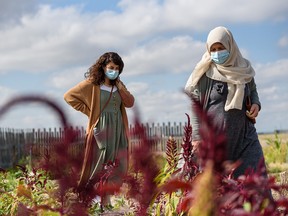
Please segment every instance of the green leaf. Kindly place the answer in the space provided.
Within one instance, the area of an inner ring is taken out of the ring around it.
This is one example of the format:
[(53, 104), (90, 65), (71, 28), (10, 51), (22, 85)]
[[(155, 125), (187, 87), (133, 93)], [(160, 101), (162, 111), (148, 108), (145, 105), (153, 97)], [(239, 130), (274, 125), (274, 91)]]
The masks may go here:
[(248, 212), (251, 212), (252, 207), (250, 202), (245, 202), (243, 205), (243, 209)]

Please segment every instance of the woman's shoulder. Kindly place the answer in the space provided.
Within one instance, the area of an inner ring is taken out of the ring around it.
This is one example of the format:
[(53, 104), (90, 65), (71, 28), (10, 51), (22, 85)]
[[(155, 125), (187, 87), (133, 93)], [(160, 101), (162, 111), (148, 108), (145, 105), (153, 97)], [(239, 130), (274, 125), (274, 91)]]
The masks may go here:
[(256, 85), (254, 77), (246, 84), (251, 88), (252, 88)]
[(93, 83), (93, 82), (88, 79), (85, 79), (81, 81), (78, 83), (79, 86), (83, 88), (84, 87), (89, 87), (87, 88), (91, 87), (90, 88), (94, 87), (98, 87), (100, 86)]

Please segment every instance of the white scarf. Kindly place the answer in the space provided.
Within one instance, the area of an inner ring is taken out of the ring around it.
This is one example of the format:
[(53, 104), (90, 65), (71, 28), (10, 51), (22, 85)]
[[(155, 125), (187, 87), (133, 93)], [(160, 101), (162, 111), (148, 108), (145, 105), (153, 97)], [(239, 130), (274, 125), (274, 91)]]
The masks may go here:
[[(206, 73), (209, 78), (220, 81), (227, 82), (228, 88), (228, 92), (227, 99), (225, 105), (225, 111), (232, 109), (242, 109), (244, 94), (245, 84), (251, 81), (254, 76), (255, 76), (255, 72), (250, 63), (247, 59), (243, 58), (236, 43), (233, 38), (232, 33), (226, 28), (221, 26), (215, 28), (211, 30), (208, 36), (206, 46), (207, 50), (202, 57), (202, 58), (198, 63), (189, 78), (186, 84), (185, 89), (186, 92), (189, 93), (193, 90), (202, 76)], [(230, 54), (228, 60), (223, 64), (216, 64), (211, 61), (210, 48), (213, 44), (218, 42), (221, 43), (228, 50)]]

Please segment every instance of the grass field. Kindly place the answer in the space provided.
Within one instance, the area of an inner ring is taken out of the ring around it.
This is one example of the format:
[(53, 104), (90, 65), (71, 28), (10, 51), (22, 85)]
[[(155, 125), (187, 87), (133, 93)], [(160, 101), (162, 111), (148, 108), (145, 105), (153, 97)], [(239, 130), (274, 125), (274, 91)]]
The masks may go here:
[[(258, 135), (259, 139), (260, 142), (263, 147), (267, 145), (267, 143), (270, 143), (266, 141), (271, 140), (275, 140), (276, 136), (275, 133), (270, 133), (268, 134), (260, 134)], [(288, 132), (286, 133), (278, 133), (277, 135), (280, 140), (284, 143), (288, 143)]]
[(259, 134), (259, 140), (263, 148), (263, 150), (267, 167), (270, 174), (277, 173), (287, 172), (288, 170), (288, 133), (279, 133), (275, 134), (271, 133), (272, 134)]

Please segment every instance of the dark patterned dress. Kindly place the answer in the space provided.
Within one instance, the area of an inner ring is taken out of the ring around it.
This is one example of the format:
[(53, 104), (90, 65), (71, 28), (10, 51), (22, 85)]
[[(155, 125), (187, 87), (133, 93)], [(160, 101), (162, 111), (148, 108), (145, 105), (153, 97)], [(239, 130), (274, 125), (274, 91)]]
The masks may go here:
[[(246, 111), (244, 101), (242, 110), (234, 109), (223, 112), (228, 92), (227, 83), (219, 81), (213, 80), (213, 84), (208, 101), (207, 108), (208, 115), (212, 116), (214, 123), (220, 131), (225, 131), (227, 138), (227, 155), (228, 159), (233, 161), (240, 160), (242, 164), (234, 171), (234, 177), (244, 174), (246, 169), (249, 168), (256, 170), (259, 163), (263, 158), (263, 153), (254, 124), (250, 122), (245, 113)], [(247, 87), (245, 90), (245, 95), (247, 95)]]

